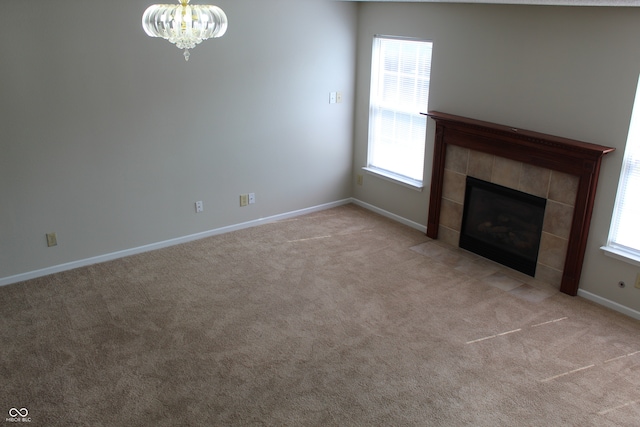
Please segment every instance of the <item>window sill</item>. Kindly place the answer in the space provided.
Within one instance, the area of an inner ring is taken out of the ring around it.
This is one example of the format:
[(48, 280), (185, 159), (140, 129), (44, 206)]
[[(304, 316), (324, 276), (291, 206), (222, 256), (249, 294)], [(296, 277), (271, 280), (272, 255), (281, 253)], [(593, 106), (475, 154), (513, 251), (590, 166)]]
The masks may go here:
[(604, 251), (605, 255), (622, 261), (631, 264), (635, 266), (640, 266), (640, 255), (636, 252), (623, 249), (618, 247), (608, 246), (602, 246), (600, 249)]
[(424, 187), (422, 181), (414, 180), (413, 179), (394, 174), (390, 172), (375, 168), (369, 167), (363, 167), (362, 169), (368, 173), (376, 176), (388, 181), (398, 184), (416, 191), (422, 192)]

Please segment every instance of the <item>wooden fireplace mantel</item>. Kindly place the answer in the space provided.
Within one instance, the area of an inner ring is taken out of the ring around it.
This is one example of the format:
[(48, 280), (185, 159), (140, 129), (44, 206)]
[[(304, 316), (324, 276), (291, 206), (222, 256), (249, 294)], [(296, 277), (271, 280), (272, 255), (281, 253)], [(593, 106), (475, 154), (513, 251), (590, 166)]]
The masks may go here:
[(438, 234), (446, 151), (447, 144), (454, 145), (577, 176), (579, 180), (573, 218), (560, 290), (569, 295), (577, 295), (587, 241), (602, 157), (606, 154), (612, 152), (615, 148), (534, 132), (439, 112), (433, 111), (425, 114), (436, 122), (433, 166), (429, 209), (427, 227), (427, 236), (436, 239)]

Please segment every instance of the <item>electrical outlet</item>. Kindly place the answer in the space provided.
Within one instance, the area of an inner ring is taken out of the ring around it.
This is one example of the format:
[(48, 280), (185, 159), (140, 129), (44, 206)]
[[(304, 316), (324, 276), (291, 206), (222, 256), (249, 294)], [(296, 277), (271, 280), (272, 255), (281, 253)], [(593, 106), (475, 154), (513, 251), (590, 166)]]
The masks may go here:
[(248, 203), (250, 204), (254, 204), (256, 202), (256, 198), (255, 193), (249, 193), (248, 196)]
[(248, 205), (248, 194), (241, 194), (240, 197), (240, 206), (243, 207)]
[(195, 207), (196, 213), (204, 212), (203, 211), (203, 203), (202, 201), (199, 201), (195, 202)]
[(357, 185), (362, 186), (363, 184), (363, 175), (359, 174), (358, 174), (356, 179)]
[(48, 233), (46, 234), (47, 244), (48, 247), (56, 246), (57, 244), (57, 237), (55, 232), (53, 233)]
[(636, 277), (635, 285), (635, 289), (636, 288), (640, 289), (640, 273), (638, 273)]

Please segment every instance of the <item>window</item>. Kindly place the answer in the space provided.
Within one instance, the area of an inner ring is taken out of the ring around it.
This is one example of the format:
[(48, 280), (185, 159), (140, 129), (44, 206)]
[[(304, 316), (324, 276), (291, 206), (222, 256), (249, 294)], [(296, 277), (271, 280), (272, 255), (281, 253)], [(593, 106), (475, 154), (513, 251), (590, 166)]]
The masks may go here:
[(633, 109), (617, 194), (608, 243), (605, 250), (640, 263), (640, 223), (638, 219), (640, 215), (640, 171), (640, 81), (639, 83)]
[(432, 49), (432, 42), (413, 39), (379, 36), (375, 36), (373, 44), (372, 71), (370, 99), (368, 161), (367, 170), (421, 189), (423, 180), (426, 125), (426, 117), (419, 113), (427, 111), (429, 90)]

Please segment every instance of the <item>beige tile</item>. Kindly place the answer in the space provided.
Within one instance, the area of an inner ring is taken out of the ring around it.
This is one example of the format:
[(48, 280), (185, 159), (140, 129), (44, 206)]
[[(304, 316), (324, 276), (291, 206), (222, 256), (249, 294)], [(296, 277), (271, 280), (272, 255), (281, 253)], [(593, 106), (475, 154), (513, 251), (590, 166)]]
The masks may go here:
[(576, 198), (579, 179), (577, 176), (567, 174), (555, 171), (552, 171), (550, 181), (549, 194), (548, 198), (552, 200), (574, 206)]
[(519, 271), (515, 270), (511, 268), (505, 267), (504, 270), (504, 274), (509, 276), (524, 283), (529, 283), (529, 281), (531, 281), (535, 280), (534, 278), (530, 276)]
[(460, 231), (461, 227), (463, 208), (462, 203), (454, 202), (446, 199), (442, 199), (440, 217), (440, 225), (447, 227), (456, 231)]
[(559, 270), (563, 270), (567, 250), (568, 240), (553, 235), (543, 231), (540, 245), (540, 249), (538, 258), (538, 262), (552, 268)]
[(432, 256), (433, 259), (454, 269), (459, 266), (463, 266), (474, 262), (474, 260), (468, 257), (463, 251), (457, 250), (447, 250), (436, 255)]
[(436, 241), (433, 240), (426, 242), (414, 246), (410, 248), (413, 251), (422, 255), (429, 257), (433, 257), (448, 251), (448, 249), (436, 244)]
[[(554, 270), (558, 278), (552, 278), (553, 284), (542, 280), (530, 277), (526, 280), (524, 280), (525, 283), (544, 292), (550, 296), (558, 293), (561, 291), (559, 290), (561, 279), (562, 273), (556, 270)], [(542, 266), (543, 269), (547, 267)], [(537, 265), (540, 267), (540, 264)]]
[(446, 169), (463, 174), (467, 174), (467, 167), (469, 155), (469, 149), (468, 149), (453, 145), (447, 145), (446, 152), (445, 165), (445, 169)]
[(517, 190), (518, 186), (522, 168), (522, 163), (500, 157), (495, 157), (494, 160), (491, 182), (500, 185)]
[(481, 256), (465, 249), (460, 248), (457, 244), (456, 247), (452, 249), (455, 252), (460, 253), (461, 256), (470, 259), (468, 260), (476, 261), (484, 258)]
[(517, 288), (523, 285), (523, 282), (522, 282), (499, 271), (483, 278), (482, 281), (494, 287), (507, 291)]
[(489, 276), (499, 271), (500, 271), (501, 267), (495, 263), (485, 259), (481, 259), (474, 261), (470, 263), (466, 263), (455, 267), (454, 269), (459, 272), (478, 279)]
[(523, 192), (547, 199), (548, 190), (550, 181), (551, 171), (548, 169), (526, 164), (523, 164), (522, 166), (518, 189)]
[(440, 226), (438, 230), (438, 239), (443, 242), (449, 245), (458, 247), (459, 243), (460, 235), (460, 230), (454, 230), (448, 227)]
[(477, 257), (476, 255), (460, 249), (454, 246), (444, 243), (439, 240), (432, 240), (409, 248), (413, 251), (452, 268), (469, 263), (472, 263)]
[(443, 191), (442, 196), (447, 199), (461, 203), (465, 203), (464, 202), (466, 183), (466, 175), (449, 170), (445, 169), (444, 174), (443, 187)]
[(563, 238), (569, 239), (573, 217), (574, 208), (568, 205), (556, 202), (552, 200), (548, 200), (546, 206), (543, 227), (543, 231)]
[[(573, 207), (577, 191), (578, 177), (529, 165), (484, 153), (455, 146), (448, 146), (443, 189), (443, 200), (441, 210), (438, 243), (457, 247), (459, 242), (466, 178), (464, 174), (548, 199), (543, 228), (543, 233), (535, 279), (528, 276), (510, 274), (498, 265), (482, 258), (471, 262), (451, 253), (440, 252), (434, 257), (464, 273), (482, 277), (501, 274), (506, 277), (504, 281), (494, 280), (499, 288), (513, 292), (515, 296), (534, 301), (538, 301), (559, 290), (573, 214)], [(535, 286), (541, 283), (547, 287)]]
[(535, 279), (541, 282), (546, 283), (552, 286), (560, 287), (562, 279), (562, 271), (560, 270), (551, 268), (542, 264), (538, 263), (536, 268), (536, 272)]
[(482, 180), (490, 182), (492, 174), (494, 159), (493, 155), (471, 150), (469, 151), (469, 159), (467, 171), (468, 175)]

